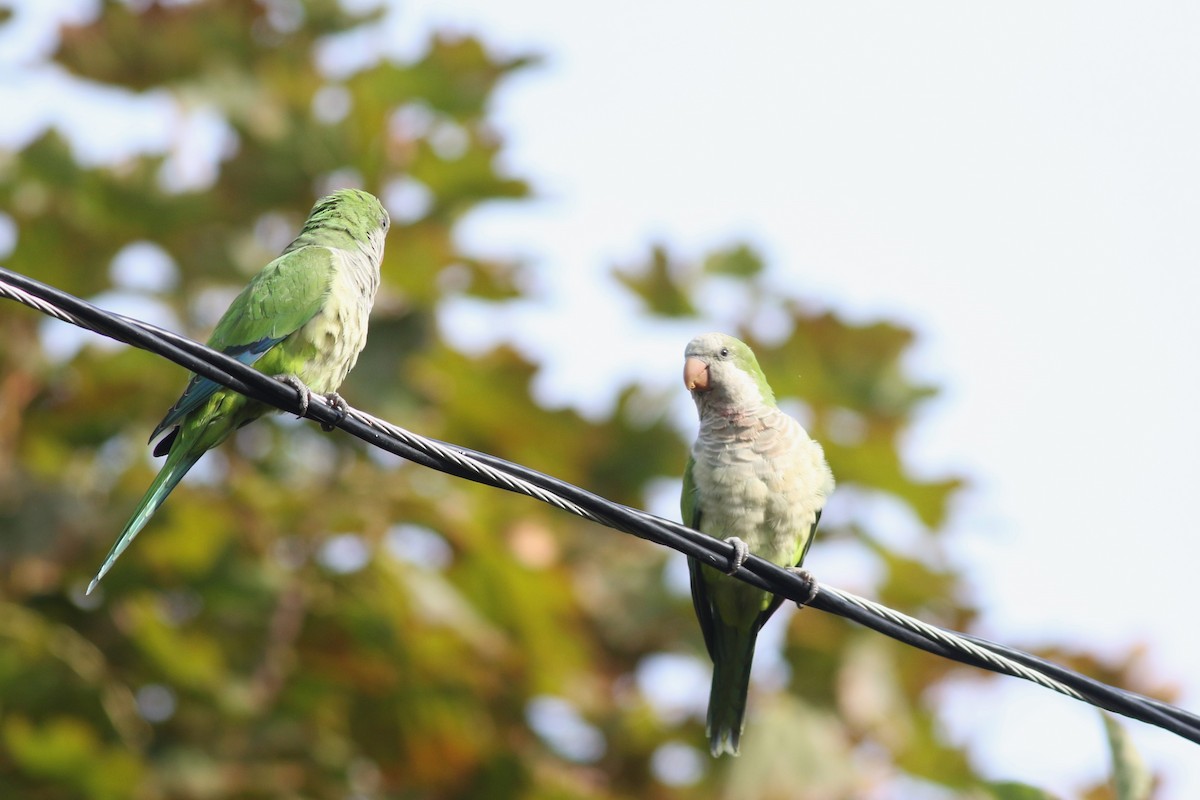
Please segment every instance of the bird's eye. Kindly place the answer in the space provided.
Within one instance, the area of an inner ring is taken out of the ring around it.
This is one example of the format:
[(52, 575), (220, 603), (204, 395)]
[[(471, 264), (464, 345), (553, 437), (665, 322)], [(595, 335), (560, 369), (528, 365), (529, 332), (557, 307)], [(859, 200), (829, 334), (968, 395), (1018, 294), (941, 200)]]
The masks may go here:
[(720, 351), (719, 355), (724, 358), (729, 356), (730, 352), (728, 348), (723, 347)]

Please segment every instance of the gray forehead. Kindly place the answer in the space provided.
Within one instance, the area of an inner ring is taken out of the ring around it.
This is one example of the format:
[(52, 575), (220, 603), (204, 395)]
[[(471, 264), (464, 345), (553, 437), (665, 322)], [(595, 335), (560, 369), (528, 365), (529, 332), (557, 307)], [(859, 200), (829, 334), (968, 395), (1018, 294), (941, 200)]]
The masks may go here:
[(690, 341), (685, 350), (685, 356), (695, 356), (716, 354), (722, 347), (729, 346), (730, 338), (724, 334), (718, 333), (708, 333), (696, 337)]

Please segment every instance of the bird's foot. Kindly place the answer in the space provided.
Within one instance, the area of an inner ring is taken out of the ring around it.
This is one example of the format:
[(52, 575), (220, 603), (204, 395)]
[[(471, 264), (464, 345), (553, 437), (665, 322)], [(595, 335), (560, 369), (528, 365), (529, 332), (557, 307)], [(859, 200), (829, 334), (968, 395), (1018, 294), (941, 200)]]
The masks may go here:
[(349, 406), (345, 400), (336, 392), (329, 392), (324, 395), (325, 399), (330, 406), (337, 414), (337, 418), (336, 422), (332, 424), (326, 423), (321, 423), (322, 430), (326, 432), (330, 432), (334, 430), (337, 424), (341, 423), (346, 417), (349, 410)]
[(306, 384), (293, 374), (274, 375), (274, 379), (294, 389), (297, 393), (300, 406), (299, 417), (304, 418), (307, 414), (313, 393)]
[(731, 575), (736, 573), (743, 564), (749, 555), (749, 551), (748, 547), (744, 541), (737, 537), (730, 537), (723, 540), (734, 547), (734, 552), (730, 559), (729, 568), (725, 573)]
[(809, 570), (799, 567), (791, 567), (786, 570), (793, 574), (803, 582), (803, 599), (796, 601), (798, 607), (802, 608), (811, 602), (817, 595), (819, 591), (819, 583)]

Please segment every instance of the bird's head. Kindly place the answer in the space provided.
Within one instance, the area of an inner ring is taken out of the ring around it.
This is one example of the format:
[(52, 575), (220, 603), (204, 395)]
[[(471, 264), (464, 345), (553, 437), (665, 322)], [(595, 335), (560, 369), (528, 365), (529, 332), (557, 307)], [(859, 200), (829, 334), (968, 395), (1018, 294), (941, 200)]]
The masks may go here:
[(312, 243), (305, 235), (319, 232), (323, 236), (346, 249), (356, 246), (370, 257), (376, 267), (382, 257), (385, 237), (390, 226), (390, 219), (388, 213), (378, 198), (368, 192), (356, 189), (340, 189), (320, 199), (314, 206), (299, 237), (288, 249)]
[(702, 411), (706, 406), (741, 409), (752, 408), (764, 403), (774, 405), (774, 396), (753, 352), (748, 345), (734, 337), (719, 333), (709, 333), (694, 338), (685, 349), (684, 383)]
[(353, 234), (366, 235), (376, 232), (386, 232), (390, 225), (390, 217), (379, 199), (366, 191), (355, 189), (340, 189), (318, 201), (311, 214), (311, 218), (322, 217), (341, 219), (351, 227)]

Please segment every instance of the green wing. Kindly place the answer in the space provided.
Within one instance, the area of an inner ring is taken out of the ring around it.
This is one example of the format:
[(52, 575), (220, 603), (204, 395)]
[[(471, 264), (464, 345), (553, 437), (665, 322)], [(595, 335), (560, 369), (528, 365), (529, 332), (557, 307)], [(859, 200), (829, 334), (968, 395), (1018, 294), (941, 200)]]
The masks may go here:
[[(714, 636), (713, 613), (707, 590), (707, 584), (701, 570), (701, 564), (696, 558), (688, 557), (688, 564), (692, 598), (695, 612), (700, 624), (707, 651), (712, 659), (716, 660)], [(694, 458), (689, 456), (683, 478), (683, 488), (681, 496), (681, 513), (684, 524), (698, 531), (701, 523), (701, 515), (697, 499), (693, 472), (695, 463)]]
[(694, 458), (689, 456), (683, 477), (683, 485), (681, 499), (681, 518), (684, 524), (698, 530), (699, 522), (699, 511), (695, 496), (696, 490), (693, 473), (695, 464)]
[(218, 323), (209, 341), (210, 346), (223, 351), (250, 347), (265, 339), (280, 340), (301, 327), (319, 312), (331, 290), (336, 270), (332, 249), (322, 246), (307, 246), (285, 254), (267, 265), (246, 287)]
[[(267, 352), (311, 320), (322, 308), (331, 290), (336, 269), (332, 251), (327, 247), (309, 246), (287, 253), (271, 262), (244, 288), (218, 322), (207, 344), (246, 364), (253, 364)], [(220, 388), (220, 384), (194, 374), (182, 394), (150, 436), (151, 442), (164, 431), (176, 425), (189, 413), (198, 408)], [(155, 449), (155, 455), (162, 455), (170, 448), (170, 440), (164, 440)]]
[[(814, 521), (810, 528), (809, 534), (805, 541), (798, 558), (793, 566), (799, 567), (802, 563), (815, 537), (815, 532), (821, 516), (821, 509), (817, 509)], [(781, 605), (784, 599), (781, 595), (773, 595), (769, 604), (760, 615), (757, 619), (756, 626), (760, 628), (778, 609)]]

